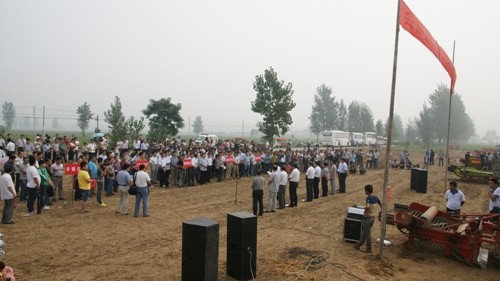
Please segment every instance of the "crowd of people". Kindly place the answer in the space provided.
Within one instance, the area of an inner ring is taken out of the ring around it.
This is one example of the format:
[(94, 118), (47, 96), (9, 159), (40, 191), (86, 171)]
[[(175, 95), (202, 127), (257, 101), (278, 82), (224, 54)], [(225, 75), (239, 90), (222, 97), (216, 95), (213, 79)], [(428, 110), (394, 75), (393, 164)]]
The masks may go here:
[[(307, 202), (319, 197), (319, 184), (321, 180), (322, 196), (327, 196), (328, 184), (332, 195), (336, 192), (336, 181), (338, 176), (339, 192), (345, 192), (345, 180), (349, 171), (349, 166), (366, 171), (364, 163), (362, 150), (332, 149), (305, 148), (296, 150), (290, 148), (274, 150), (267, 142), (257, 142), (240, 139), (219, 141), (207, 140), (198, 145), (194, 141), (177, 138), (158, 141), (138, 139), (131, 141), (125, 139), (117, 141), (113, 146), (106, 139), (101, 137), (82, 143), (74, 136), (44, 136), (37, 134), (33, 141), (22, 134), (16, 141), (10, 133), (6, 139), (0, 134), (0, 170), (11, 175), (13, 189), (9, 190), (10, 183), (6, 183), (7, 188), (2, 197), (6, 202), (9, 211), (9, 196), (12, 200), (18, 196), (20, 201), (26, 203), (27, 209), (25, 216), (30, 216), (35, 212), (40, 213), (51, 208), (55, 200), (66, 200), (63, 185), (64, 167), (68, 164), (77, 164), (80, 171), (74, 175), (73, 200), (82, 201), (82, 213), (90, 212), (89, 198), (94, 197), (99, 207), (107, 207), (107, 203), (103, 201), (103, 196), (111, 197), (118, 194), (119, 202), (116, 213), (127, 214), (128, 193), (126, 189), (131, 185), (147, 188), (148, 192), (141, 192), (136, 197), (135, 217), (139, 212), (138, 207), (141, 201), (143, 205), (143, 216), (148, 216), (148, 194), (152, 184), (158, 183), (160, 188), (191, 186), (255, 176), (259, 173), (268, 173), (272, 182), (267, 185), (275, 189), (278, 208), (285, 208), (284, 187), (291, 176), (292, 187), (288, 190), (296, 189), (301, 172), (307, 174)], [(377, 168), (379, 155), (377, 150), (369, 150), (366, 160), (366, 168)], [(292, 192), (289, 207), (297, 206), (296, 192)], [(12, 217), (7, 210), (3, 223), (13, 223)], [(269, 204), (267, 211), (275, 211), (276, 205)], [(137, 173), (140, 169), (138, 163), (144, 165), (143, 174)], [(149, 179), (138, 175), (147, 175)], [(275, 174), (281, 173), (280, 178)]]
[[(243, 139), (214, 141), (208, 139), (199, 145), (191, 140), (182, 140), (178, 137), (159, 141), (138, 138), (130, 142), (126, 139), (120, 140), (113, 145), (101, 137), (82, 143), (74, 136), (55, 137), (36, 135), (34, 142), (22, 135), (16, 140), (8, 133), (6, 140), (0, 134), (0, 169), (6, 174), (10, 174), (11, 182), (4, 177), (5, 184), (1, 194), (6, 208), (2, 222), (7, 224), (13, 223), (12, 212), (13, 200), (19, 195), (20, 202), (26, 202), (27, 208), (26, 216), (32, 215), (36, 208), (37, 213), (49, 209), (55, 200), (65, 200), (63, 184), (64, 168), (66, 164), (77, 164), (80, 171), (74, 177), (74, 201), (82, 200), (82, 213), (90, 212), (89, 198), (94, 197), (99, 207), (108, 207), (102, 198), (118, 195), (117, 214), (128, 214), (128, 188), (133, 185), (138, 187), (134, 211), (134, 216), (139, 216), (139, 205), (143, 204), (143, 216), (149, 216), (148, 207), (149, 190), (155, 183), (161, 188), (193, 186), (238, 179), (245, 177), (253, 177), (252, 184), (254, 202), (253, 207), (254, 214), (261, 215), (266, 211), (271, 212), (288, 207), (296, 207), (298, 203), (296, 192), (301, 173), (305, 175), (306, 198), (302, 201), (309, 202), (320, 197), (346, 192), (346, 179), (349, 174), (364, 174), (369, 169), (378, 168), (380, 155), (377, 149), (369, 149), (365, 155), (362, 149), (355, 150), (326, 148), (274, 149), (265, 142), (248, 141)], [(400, 161), (404, 167), (411, 163), (407, 151), (402, 151)], [(267, 187), (269, 191), (267, 207), (263, 207), (261, 193)], [(264, 181), (262, 175), (268, 173), (268, 179)], [(288, 205), (285, 192), (288, 184), (288, 193)]]

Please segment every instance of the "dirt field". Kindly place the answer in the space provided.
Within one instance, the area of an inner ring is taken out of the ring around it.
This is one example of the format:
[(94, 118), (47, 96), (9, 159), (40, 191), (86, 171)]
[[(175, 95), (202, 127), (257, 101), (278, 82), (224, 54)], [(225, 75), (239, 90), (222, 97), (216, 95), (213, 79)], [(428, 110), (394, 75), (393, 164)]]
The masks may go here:
[[(77, 203), (58, 201), (52, 209), (31, 217), (22, 217), (26, 205), (18, 203), (15, 213), (15, 225), (2, 225), (0, 231), (5, 235), (6, 253), (2, 260), (13, 267), (18, 280), (181, 280), (182, 234), (182, 222), (201, 217), (207, 217), (220, 222), (219, 255), (219, 280), (234, 280), (226, 275), (226, 213), (238, 211), (251, 211), (251, 199), (250, 178), (238, 180), (237, 199), (235, 203), (236, 181), (232, 180), (208, 185), (186, 188), (153, 189), (150, 198), (150, 218), (115, 215), (116, 197), (104, 197), (110, 207), (102, 208), (93, 203), (91, 213), (81, 214)], [(347, 192), (315, 200), (311, 203), (299, 203), (298, 208), (279, 210), (275, 213), (266, 213), (258, 219), (258, 233), (257, 280), (480, 280), (500, 280), (500, 265), (490, 256), (488, 269), (482, 269), (462, 264), (431, 249), (419, 248), (410, 252), (403, 249), (404, 236), (393, 226), (387, 226), (387, 238), (393, 244), (384, 248), (384, 259), (378, 258), (378, 244), (374, 243), (374, 254), (368, 254), (355, 250), (352, 243), (343, 242), (343, 223), (348, 207), (354, 204), (363, 204), (364, 198), (363, 185), (374, 184), (375, 194), (381, 197), (384, 169), (368, 170), (367, 175), (352, 175), (347, 178)], [(390, 212), (393, 203), (408, 204), (412, 202), (435, 205), (442, 210), (446, 207), (442, 196), (444, 189), (444, 168), (436, 166), (430, 166), (428, 192), (423, 195), (409, 189), (410, 170), (391, 170), (392, 200), (388, 208)], [(464, 191), (467, 201), (461, 212), (474, 213), (487, 211), (487, 183), (459, 181), (459, 186)], [(305, 198), (305, 180), (299, 183), (299, 199)], [(374, 239), (379, 237), (380, 223), (376, 220), (373, 230)], [(422, 162), (423, 155), (410, 155), (414, 163)], [(319, 256), (318, 262), (311, 262), (314, 256)], [(457, 179), (453, 174), (448, 179)], [(400, 155), (397, 150), (392, 155)], [(455, 152), (457, 157), (463, 152)], [(129, 202), (129, 211), (133, 204)]]

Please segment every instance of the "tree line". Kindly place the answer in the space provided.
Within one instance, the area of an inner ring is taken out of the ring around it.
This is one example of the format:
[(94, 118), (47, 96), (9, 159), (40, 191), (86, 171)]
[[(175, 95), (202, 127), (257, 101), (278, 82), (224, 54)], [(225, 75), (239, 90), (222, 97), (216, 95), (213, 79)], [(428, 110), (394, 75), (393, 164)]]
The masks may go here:
[[(318, 135), (323, 131), (332, 130), (338, 130), (350, 132), (375, 132), (381, 136), (386, 136), (388, 116), (384, 122), (381, 118), (375, 122), (371, 108), (362, 101), (353, 100), (347, 107), (343, 99), (337, 100), (331, 87), (323, 84), (316, 88), (313, 105), (309, 116), (311, 132)], [(256, 76), (253, 88), (257, 92), (255, 100), (251, 104), (252, 111), (263, 115), (263, 120), (257, 124), (259, 131), (264, 134), (264, 139), (271, 140), (277, 136), (281, 136), (288, 132), (290, 126), (293, 122), (290, 112), (294, 107), (292, 83), (286, 83), (282, 80), (278, 80), (277, 74), (271, 66), (261, 75)], [(393, 121), (392, 139), (399, 141), (422, 141), (425, 145), (429, 146), (436, 142), (443, 143), (447, 135), (449, 99), (449, 89), (445, 84), (440, 84), (429, 97), (428, 101), (424, 103), (418, 117), (408, 120), (405, 128), (400, 116), (395, 114)], [(474, 122), (466, 112), (465, 106), (459, 94), (454, 94), (452, 100), (451, 134), (450, 139), (455, 142), (465, 142), (475, 133)]]
[[(375, 132), (381, 136), (386, 136), (387, 119), (379, 119), (375, 121), (370, 107), (362, 101), (354, 100), (347, 105), (343, 99), (338, 100), (331, 87), (324, 84), (317, 87), (313, 98), (314, 102), (309, 117), (311, 132), (317, 135), (326, 130), (338, 130), (350, 132)], [(120, 98), (116, 96), (107, 111), (104, 112), (104, 120), (108, 125), (111, 141), (116, 141), (123, 138), (136, 139), (141, 133), (147, 120), (149, 129), (147, 137), (151, 139), (160, 139), (177, 135), (180, 129), (184, 127), (184, 121), (180, 114), (182, 107), (180, 103), (174, 104), (170, 98), (150, 99), (146, 108), (142, 110), (144, 117), (136, 118), (132, 116), (127, 118), (124, 114)], [(253, 84), (253, 88), (256, 94), (255, 98), (251, 103), (251, 110), (262, 115), (262, 120), (255, 125), (263, 135), (263, 139), (270, 141), (287, 133), (293, 123), (291, 112), (296, 105), (293, 99), (294, 92), (292, 83), (277, 79), (278, 75), (271, 66), (262, 74), (256, 75)], [(393, 122), (393, 140), (404, 141), (410, 141), (421, 140), (424, 144), (443, 143), (447, 136), (449, 89), (446, 85), (440, 83), (424, 104), (418, 116), (408, 120), (406, 127), (399, 115), (395, 114)], [(467, 113), (465, 106), (459, 94), (454, 94), (452, 100), (451, 140), (455, 142), (465, 142), (475, 133), (474, 122)], [(95, 117), (90, 105), (86, 102), (76, 108), (77, 124), (84, 136), (89, 126), (89, 122)], [(16, 112), (13, 103), (5, 101), (2, 107), (2, 115), (5, 129), (11, 130)], [(196, 116), (193, 126), (193, 133), (198, 134), (203, 132), (203, 122), (200, 116)]]

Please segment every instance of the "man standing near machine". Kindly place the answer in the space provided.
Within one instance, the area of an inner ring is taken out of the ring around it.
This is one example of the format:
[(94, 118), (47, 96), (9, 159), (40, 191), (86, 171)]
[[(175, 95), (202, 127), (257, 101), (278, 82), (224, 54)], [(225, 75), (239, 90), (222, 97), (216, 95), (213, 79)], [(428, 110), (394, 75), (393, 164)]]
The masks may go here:
[(457, 186), (457, 182), (453, 181), (452, 180), (449, 184), (449, 190), (446, 191), (444, 197), (447, 203), (447, 210), (446, 208), (447, 213), (453, 216), (459, 216), (460, 214), (460, 210), (461, 206), (463, 206), (465, 202), (465, 197), (462, 191), (458, 190)]
[(382, 208), (381, 203), (378, 197), (373, 194), (373, 185), (366, 185), (364, 188), (365, 193), (367, 196), (365, 202), (365, 207), (357, 207), (360, 208), (364, 208), (364, 217), (362, 223), (362, 231), (360, 241), (353, 247), (359, 250), (366, 240), (366, 253), (371, 253), (372, 244), (371, 231), (373, 225), (375, 220), (375, 204), (378, 204), (380, 208)]

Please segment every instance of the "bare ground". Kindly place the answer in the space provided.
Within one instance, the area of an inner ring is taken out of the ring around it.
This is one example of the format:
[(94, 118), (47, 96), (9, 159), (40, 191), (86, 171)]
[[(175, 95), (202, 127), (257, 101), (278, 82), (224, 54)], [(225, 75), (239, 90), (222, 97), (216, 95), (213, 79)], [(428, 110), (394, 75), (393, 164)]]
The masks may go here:
[[(31, 217), (22, 217), (26, 205), (18, 203), (15, 213), (15, 225), (2, 225), (1, 231), (5, 236), (6, 246), (3, 261), (14, 268), (18, 280), (181, 280), (182, 234), (182, 222), (201, 217), (207, 217), (220, 222), (219, 255), (219, 280), (234, 280), (226, 274), (226, 216), (228, 212), (251, 211), (251, 199), (250, 178), (234, 180), (187, 188), (153, 189), (150, 198), (150, 217), (146, 218), (120, 215), (115, 214), (116, 198), (104, 197), (109, 207), (101, 208), (94, 204), (90, 213), (81, 215), (78, 203), (58, 201), (52, 209)], [(368, 170), (367, 175), (352, 175), (347, 178), (347, 193), (318, 199), (311, 203), (299, 203), (298, 208), (280, 210), (276, 213), (267, 213), (258, 218), (258, 235), (257, 280), (445, 280), (499, 280), (500, 267), (490, 255), (488, 270), (465, 265), (434, 250), (421, 247), (409, 252), (402, 247), (405, 237), (395, 227), (387, 226), (387, 238), (393, 245), (384, 247), (383, 258), (377, 256), (378, 246), (375, 242), (373, 255), (354, 250), (352, 243), (343, 242), (343, 223), (349, 206), (363, 203), (364, 198), (363, 185), (374, 184), (376, 194), (381, 198), (384, 169)], [(410, 170), (391, 170), (389, 179), (392, 187), (392, 200), (387, 207), (391, 212), (393, 203), (407, 204), (414, 202), (438, 206), (442, 211), (445, 207), (442, 195), (445, 187), (443, 167), (430, 166), (428, 190), (425, 194), (416, 193), (409, 188)], [(487, 211), (486, 183), (459, 181), (459, 186), (465, 193), (467, 202), (461, 211), (467, 213), (482, 213)], [(299, 198), (305, 198), (305, 181), (299, 183)], [(374, 240), (379, 237), (380, 223), (376, 222), (373, 229)], [(423, 157), (413, 155), (412, 160), (418, 164)], [(457, 179), (453, 174), (448, 179)], [(129, 202), (130, 210), (134, 202)], [(457, 151), (455, 156), (463, 154)]]

